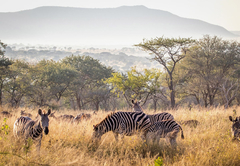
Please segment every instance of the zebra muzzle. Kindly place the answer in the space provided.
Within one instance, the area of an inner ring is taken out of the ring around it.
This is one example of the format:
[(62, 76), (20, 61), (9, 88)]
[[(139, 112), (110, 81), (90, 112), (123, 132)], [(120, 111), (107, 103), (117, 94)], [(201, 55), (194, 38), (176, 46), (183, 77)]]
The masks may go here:
[(44, 130), (45, 135), (46, 135), (50, 132), (49, 131), (48, 127), (45, 127)]

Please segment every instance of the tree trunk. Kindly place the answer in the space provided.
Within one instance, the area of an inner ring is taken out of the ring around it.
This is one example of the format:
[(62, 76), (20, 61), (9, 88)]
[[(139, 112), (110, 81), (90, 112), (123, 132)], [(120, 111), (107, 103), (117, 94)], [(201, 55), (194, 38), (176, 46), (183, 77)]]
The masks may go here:
[(96, 111), (100, 110), (99, 109), (99, 102), (96, 102), (95, 107), (96, 105)]
[(175, 93), (173, 85), (173, 81), (172, 74), (173, 73), (169, 74), (170, 78), (170, 83), (169, 87), (170, 93), (171, 104), (171, 108), (174, 109), (175, 107)]
[(0, 89), (0, 106), (2, 106), (2, 94), (3, 84), (1, 84)]
[(81, 104), (81, 97), (79, 97), (79, 96), (76, 92), (76, 101), (78, 110), (81, 110), (82, 109)]
[(153, 103), (155, 113), (157, 109), (157, 101), (154, 96)]

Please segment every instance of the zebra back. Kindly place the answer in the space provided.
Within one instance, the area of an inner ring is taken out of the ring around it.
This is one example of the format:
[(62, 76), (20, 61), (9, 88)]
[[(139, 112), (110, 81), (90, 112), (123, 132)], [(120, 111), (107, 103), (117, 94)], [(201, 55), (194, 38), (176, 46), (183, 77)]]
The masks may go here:
[(163, 121), (168, 120), (174, 120), (174, 118), (172, 114), (165, 112), (156, 114), (150, 115), (148, 115), (152, 125), (153, 123), (154, 125), (154, 123)]
[(96, 125), (94, 125), (94, 132), (99, 132), (102, 134), (103, 134), (109, 131), (121, 132), (125, 135), (129, 135), (128, 136), (132, 135), (136, 132), (142, 132), (146, 133), (151, 125), (150, 120), (147, 115), (142, 112), (117, 112), (109, 115), (98, 124)]
[[(150, 115), (148, 115), (149, 118), (151, 122), (151, 124), (155, 124), (153, 123), (158, 122), (165, 120), (174, 120), (174, 118), (172, 114), (165, 112), (156, 114)], [(143, 110), (141, 106), (140, 107), (140, 102), (142, 101), (137, 101), (139, 102), (135, 101), (135, 103), (133, 99), (132, 101), (133, 105), (133, 111), (138, 112), (143, 112)]]
[(149, 132), (159, 132), (160, 135), (163, 135), (164, 138), (166, 134), (173, 131), (178, 132), (179, 132), (180, 129), (181, 131), (181, 138), (184, 139), (183, 131), (182, 128), (176, 121), (172, 120), (165, 120), (167, 121), (156, 122), (152, 125), (151, 126), (149, 129)]
[(18, 138), (19, 136), (23, 136), (24, 132), (24, 129), (27, 123), (32, 120), (31, 118), (24, 116), (19, 117), (17, 120), (16, 120), (14, 124), (13, 131), (15, 138)]

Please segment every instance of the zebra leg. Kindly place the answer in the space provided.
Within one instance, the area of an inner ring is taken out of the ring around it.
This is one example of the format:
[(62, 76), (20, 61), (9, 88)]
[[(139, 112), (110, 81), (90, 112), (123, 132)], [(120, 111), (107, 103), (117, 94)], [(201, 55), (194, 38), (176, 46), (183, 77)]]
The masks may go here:
[(37, 144), (36, 147), (38, 155), (40, 155), (41, 142), (41, 139), (39, 139)]
[(161, 136), (158, 132), (157, 134), (156, 132), (154, 142), (155, 144), (159, 144), (159, 139), (160, 141)]
[(140, 136), (142, 140), (144, 143), (145, 144), (149, 143), (148, 142), (147, 137), (147, 132), (143, 132), (145, 133), (141, 134), (141, 136)]
[(118, 142), (118, 133), (115, 132), (113, 133), (115, 138), (116, 142)]
[(170, 138), (170, 143), (172, 147), (175, 147), (177, 145), (176, 138), (175, 136), (174, 138)]

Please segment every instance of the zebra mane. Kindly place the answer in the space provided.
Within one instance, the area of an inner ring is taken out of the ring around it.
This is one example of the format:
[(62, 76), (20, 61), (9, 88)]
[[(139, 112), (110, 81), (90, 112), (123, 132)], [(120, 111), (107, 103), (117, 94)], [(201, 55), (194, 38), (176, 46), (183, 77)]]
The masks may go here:
[(95, 125), (93, 126), (97, 127), (103, 122), (111, 117), (112, 117), (113, 114), (115, 114), (115, 112), (112, 112), (106, 116), (102, 121)]

